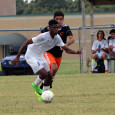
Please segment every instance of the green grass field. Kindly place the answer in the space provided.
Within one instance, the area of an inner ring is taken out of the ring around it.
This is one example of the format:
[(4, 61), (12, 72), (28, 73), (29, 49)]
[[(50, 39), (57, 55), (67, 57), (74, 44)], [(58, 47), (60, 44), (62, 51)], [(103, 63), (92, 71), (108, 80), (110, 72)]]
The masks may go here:
[(33, 75), (23, 76), (0, 76), (0, 115), (115, 115), (115, 74), (85, 74), (81, 74), (76, 72), (79, 71), (79, 67), (73, 63), (69, 66), (68, 67), (64, 60), (61, 65), (60, 69), (57, 74), (55, 80), (53, 84), (53, 91), (55, 95), (53, 102), (49, 104), (41, 103), (39, 102), (34, 94), (34, 91), (32, 87), (31, 88), (31, 83), (34, 82), (37, 76), (36, 75), (32, 76)]

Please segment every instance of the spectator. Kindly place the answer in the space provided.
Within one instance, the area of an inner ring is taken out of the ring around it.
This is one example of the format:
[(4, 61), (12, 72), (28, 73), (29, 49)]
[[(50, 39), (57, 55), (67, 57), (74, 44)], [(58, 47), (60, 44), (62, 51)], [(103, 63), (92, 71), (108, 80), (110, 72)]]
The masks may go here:
[(112, 39), (109, 40), (109, 52), (112, 57), (115, 57), (115, 29), (111, 29), (113, 30), (110, 30), (110, 34)]
[(100, 29), (97, 33), (97, 40), (95, 40), (92, 46), (92, 50), (93, 54), (91, 66), (92, 66), (92, 69), (90, 73), (94, 73), (95, 64), (95, 60), (99, 59), (103, 59), (104, 60), (105, 72), (106, 73), (108, 73), (108, 67), (107, 56), (108, 48), (108, 44), (104, 37), (105, 35), (103, 31), (101, 30)]

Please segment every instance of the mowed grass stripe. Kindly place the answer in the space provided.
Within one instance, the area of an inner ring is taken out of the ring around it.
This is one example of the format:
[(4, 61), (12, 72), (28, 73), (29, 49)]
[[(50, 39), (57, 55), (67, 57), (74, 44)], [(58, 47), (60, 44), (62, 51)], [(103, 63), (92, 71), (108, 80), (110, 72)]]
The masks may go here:
[(3, 115), (55, 115), (109, 115), (107, 114), (114, 115), (115, 113), (115, 84), (115, 78), (114, 74), (77, 74), (73, 73), (75, 74), (63, 74), (59, 74), (57, 75), (53, 84), (53, 91), (55, 95), (53, 102), (50, 104), (40, 103), (37, 99), (34, 94), (34, 91), (31, 86), (31, 83), (34, 82), (37, 76), (6, 76), (0, 77), (0, 114)]

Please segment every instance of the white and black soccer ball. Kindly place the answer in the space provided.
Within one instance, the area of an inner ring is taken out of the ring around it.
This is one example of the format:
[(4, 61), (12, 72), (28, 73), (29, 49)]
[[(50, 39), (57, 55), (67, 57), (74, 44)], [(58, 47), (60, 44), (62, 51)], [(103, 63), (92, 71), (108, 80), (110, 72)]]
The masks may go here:
[(48, 91), (44, 91), (41, 96), (41, 98), (43, 101), (43, 102), (47, 103), (51, 103), (54, 97), (54, 93), (52, 91), (46, 90)]

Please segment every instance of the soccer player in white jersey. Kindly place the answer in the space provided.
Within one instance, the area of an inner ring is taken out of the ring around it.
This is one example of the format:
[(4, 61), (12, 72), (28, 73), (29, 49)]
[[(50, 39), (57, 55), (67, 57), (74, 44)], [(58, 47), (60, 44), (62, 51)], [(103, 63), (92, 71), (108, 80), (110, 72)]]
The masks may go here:
[[(12, 63), (17, 65), (19, 61), (19, 58), (24, 49), (27, 47), (27, 52), (26, 50), (25, 58), (27, 62), (32, 68), (35, 74), (39, 74), (39, 75), (35, 81), (36, 82), (32, 83), (32, 86), (36, 92), (40, 95), (44, 92), (42, 91), (45, 91), (49, 89), (50, 88), (50, 84), (52, 79), (52, 76), (50, 72), (50, 69), (43, 55), (46, 51), (54, 47), (55, 46), (59, 46), (63, 48), (67, 53), (74, 54), (81, 54), (81, 51), (77, 50), (78, 51), (74, 51), (67, 47), (63, 42), (60, 36), (57, 34), (58, 30), (58, 22), (55, 20), (53, 19), (49, 21), (49, 31), (44, 33), (39, 34), (38, 36), (34, 37), (33, 38), (28, 40), (23, 43), (17, 55), (13, 61), (12, 62)], [(43, 90), (40, 89), (39, 85), (44, 79), (44, 83)], [(39, 101), (42, 101), (40, 96)]]
[(109, 41), (109, 52), (112, 57), (115, 57), (115, 29), (111, 29), (113, 30), (110, 30), (111, 39)]
[(97, 34), (97, 40), (95, 40), (92, 46), (92, 53), (93, 51), (92, 62), (91, 63), (92, 69), (90, 73), (93, 73), (95, 66), (95, 60), (99, 59), (103, 59), (104, 60), (105, 72), (106, 73), (108, 73), (108, 64), (107, 59), (108, 45), (107, 40), (104, 39), (104, 35), (105, 36), (103, 31), (101, 30), (99, 30)]

